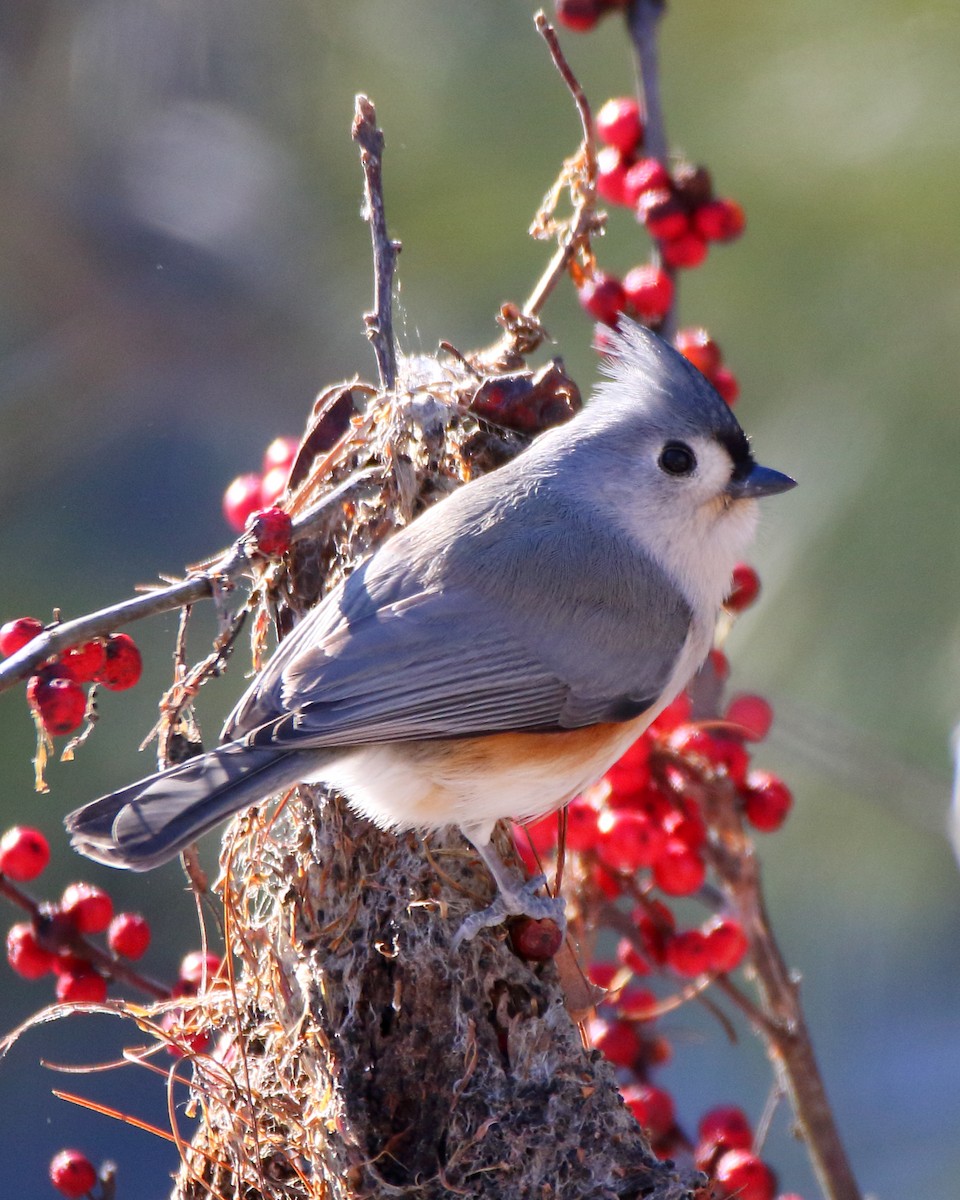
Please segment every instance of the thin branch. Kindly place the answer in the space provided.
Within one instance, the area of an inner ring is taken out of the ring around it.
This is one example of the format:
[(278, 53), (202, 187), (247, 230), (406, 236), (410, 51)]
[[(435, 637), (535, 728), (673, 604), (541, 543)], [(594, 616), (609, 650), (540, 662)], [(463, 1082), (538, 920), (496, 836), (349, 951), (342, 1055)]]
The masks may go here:
[(731, 781), (720, 778), (704, 788), (704, 815), (718, 836), (711, 849), (712, 864), (751, 942), (751, 962), (760, 998), (758, 1026), (778, 1078), (791, 1101), (821, 1187), (828, 1200), (861, 1200), (861, 1194), (836, 1126), (800, 1002), (798, 980), (790, 973), (771, 928), (762, 887), (760, 866), (750, 841), (744, 833)]
[[(144, 595), (134, 597), (70, 621), (55, 623), (0, 665), (0, 692), (30, 676), (42, 663), (71, 646), (111, 632), (134, 621), (161, 614), (215, 596), (228, 584), (251, 568), (249, 537), (245, 534), (231, 548), (220, 555), (201, 571), (166, 587), (159, 587)], [(342, 501), (348, 491), (377, 474), (376, 467), (352, 475), (332, 491), (318, 504), (295, 519), (292, 534), (293, 541), (311, 536), (326, 518), (329, 507)]]
[(387, 228), (382, 187), (382, 158), (384, 146), (384, 135), (377, 125), (375, 107), (368, 97), (361, 94), (356, 97), (352, 138), (360, 147), (360, 158), (364, 179), (364, 195), (363, 216), (370, 226), (374, 261), (374, 311), (363, 315), (367, 336), (373, 345), (381, 384), (385, 390), (393, 390), (397, 377), (396, 351), (392, 327), (392, 291), (396, 257), (401, 248), (400, 243), (390, 239)]

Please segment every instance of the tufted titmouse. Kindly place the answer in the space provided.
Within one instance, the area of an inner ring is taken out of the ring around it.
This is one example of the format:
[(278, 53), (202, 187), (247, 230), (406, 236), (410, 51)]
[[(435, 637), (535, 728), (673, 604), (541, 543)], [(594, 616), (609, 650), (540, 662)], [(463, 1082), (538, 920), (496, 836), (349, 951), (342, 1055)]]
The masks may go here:
[(86, 805), (66, 818), (75, 847), (95, 860), (136, 870), (150, 870), (236, 811), (299, 782), (325, 782), (342, 791), (353, 808), (384, 828), (425, 830), (457, 824), (490, 869), (499, 888), (499, 899), (460, 930), (466, 937), (512, 913), (556, 915), (554, 901), (536, 897), (503, 864), (489, 841), (497, 819), (528, 819), (556, 809), (600, 776), (689, 681), (706, 656), (733, 568), (753, 536), (758, 498), (794, 487), (790, 477), (755, 464), (740, 424), (706, 379), (672, 348), (644, 328), (626, 322), (591, 403), (568, 423), (545, 433), (512, 462), (454, 492), (384, 544), (293, 630), (232, 712), (218, 748)]

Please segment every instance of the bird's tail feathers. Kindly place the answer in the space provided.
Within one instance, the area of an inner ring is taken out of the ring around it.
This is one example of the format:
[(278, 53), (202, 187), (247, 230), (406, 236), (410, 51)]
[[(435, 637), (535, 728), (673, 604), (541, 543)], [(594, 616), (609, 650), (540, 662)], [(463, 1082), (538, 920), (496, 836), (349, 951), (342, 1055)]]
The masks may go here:
[(73, 845), (81, 854), (108, 865), (142, 872), (162, 864), (226, 818), (261, 799), (301, 781), (305, 766), (303, 753), (231, 742), (92, 802), (70, 813), (65, 821)]

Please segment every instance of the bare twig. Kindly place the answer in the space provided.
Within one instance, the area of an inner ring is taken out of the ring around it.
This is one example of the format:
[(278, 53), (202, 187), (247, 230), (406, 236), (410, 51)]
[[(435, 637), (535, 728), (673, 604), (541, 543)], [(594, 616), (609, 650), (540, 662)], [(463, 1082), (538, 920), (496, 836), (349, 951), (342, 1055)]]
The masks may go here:
[(382, 187), (382, 160), (384, 137), (376, 122), (375, 108), (369, 98), (361, 94), (356, 97), (352, 137), (361, 148), (360, 158), (364, 179), (364, 196), (363, 217), (370, 225), (374, 263), (374, 311), (364, 315), (366, 330), (375, 352), (381, 385), (386, 391), (395, 388), (397, 376), (396, 351), (392, 327), (392, 289), (396, 257), (400, 249), (400, 243), (390, 239), (387, 228)]

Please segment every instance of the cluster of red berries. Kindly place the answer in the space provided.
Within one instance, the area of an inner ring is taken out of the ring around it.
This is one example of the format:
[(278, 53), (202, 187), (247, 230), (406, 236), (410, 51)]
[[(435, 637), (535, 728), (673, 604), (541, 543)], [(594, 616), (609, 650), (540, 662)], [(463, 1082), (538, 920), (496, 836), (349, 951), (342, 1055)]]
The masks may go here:
[(232, 481), (225, 491), (223, 499), (223, 512), (229, 526), (239, 533), (247, 529), (250, 518), (264, 510), (273, 508), (286, 489), (290, 473), (299, 445), (296, 439), (289, 437), (276, 437), (265, 450), (260, 473), (252, 472), (240, 475)]
[[(133, 639), (128, 634), (110, 634), (70, 647), (42, 665), (27, 683), (27, 701), (46, 733), (62, 735), (74, 732), (82, 723), (87, 709), (88, 697), (82, 685), (95, 682), (111, 690), (124, 690), (138, 683), (142, 670), (141, 654)], [(0, 626), (0, 654), (10, 657), (45, 631), (44, 622), (32, 617), (19, 617)]]
[(697, 267), (705, 260), (710, 242), (730, 242), (741, 235), (746, 225), (742, 207), (731, 199), (714, 196), (711, 174), (705, 167), (682, 162), (671, 170), (658, 159), (643, 155), (644, 122), (637, 100), (624, 96), (607, 101), (597, 113), (596, 130), (603, 145), (597, 156), (597, 193), (609, 203), (630, 209), (657, 244), (663, 264), (671, 270)]
[[(40, 904), (33, 919), (13, 925), (6, 936), (7, 959), (12, 969), (24, 979), (37, 979), (52, 974), (56, 976), (56, 995), (58, 1000), (100, 1002), (106, 998), (108, 981), (99, 964), (92, 961), (86, 937), (105, 932), (107, 945), (113, 957), (134, 960), (144, 955), (150, 940), (149, 924), (140, 914), (126, 912), (115, 915), (112, 899), (102, 888), (82, 882), (68, 884), (59, 902)], [(46, 838), (37, 830), (19, 825), (7, 831), (0, 840), (0, 874), (17, 884), (38, 878), (49, 862), (50, 852)]]
[(49, 1178), (54, 1188), (69, 1200), (79, 1200), (91, 1193), (98, 1181), (98, 1174), (90, 1160), (78, 1150), (64, 1149), (55, 1155), (49, 1165)]

